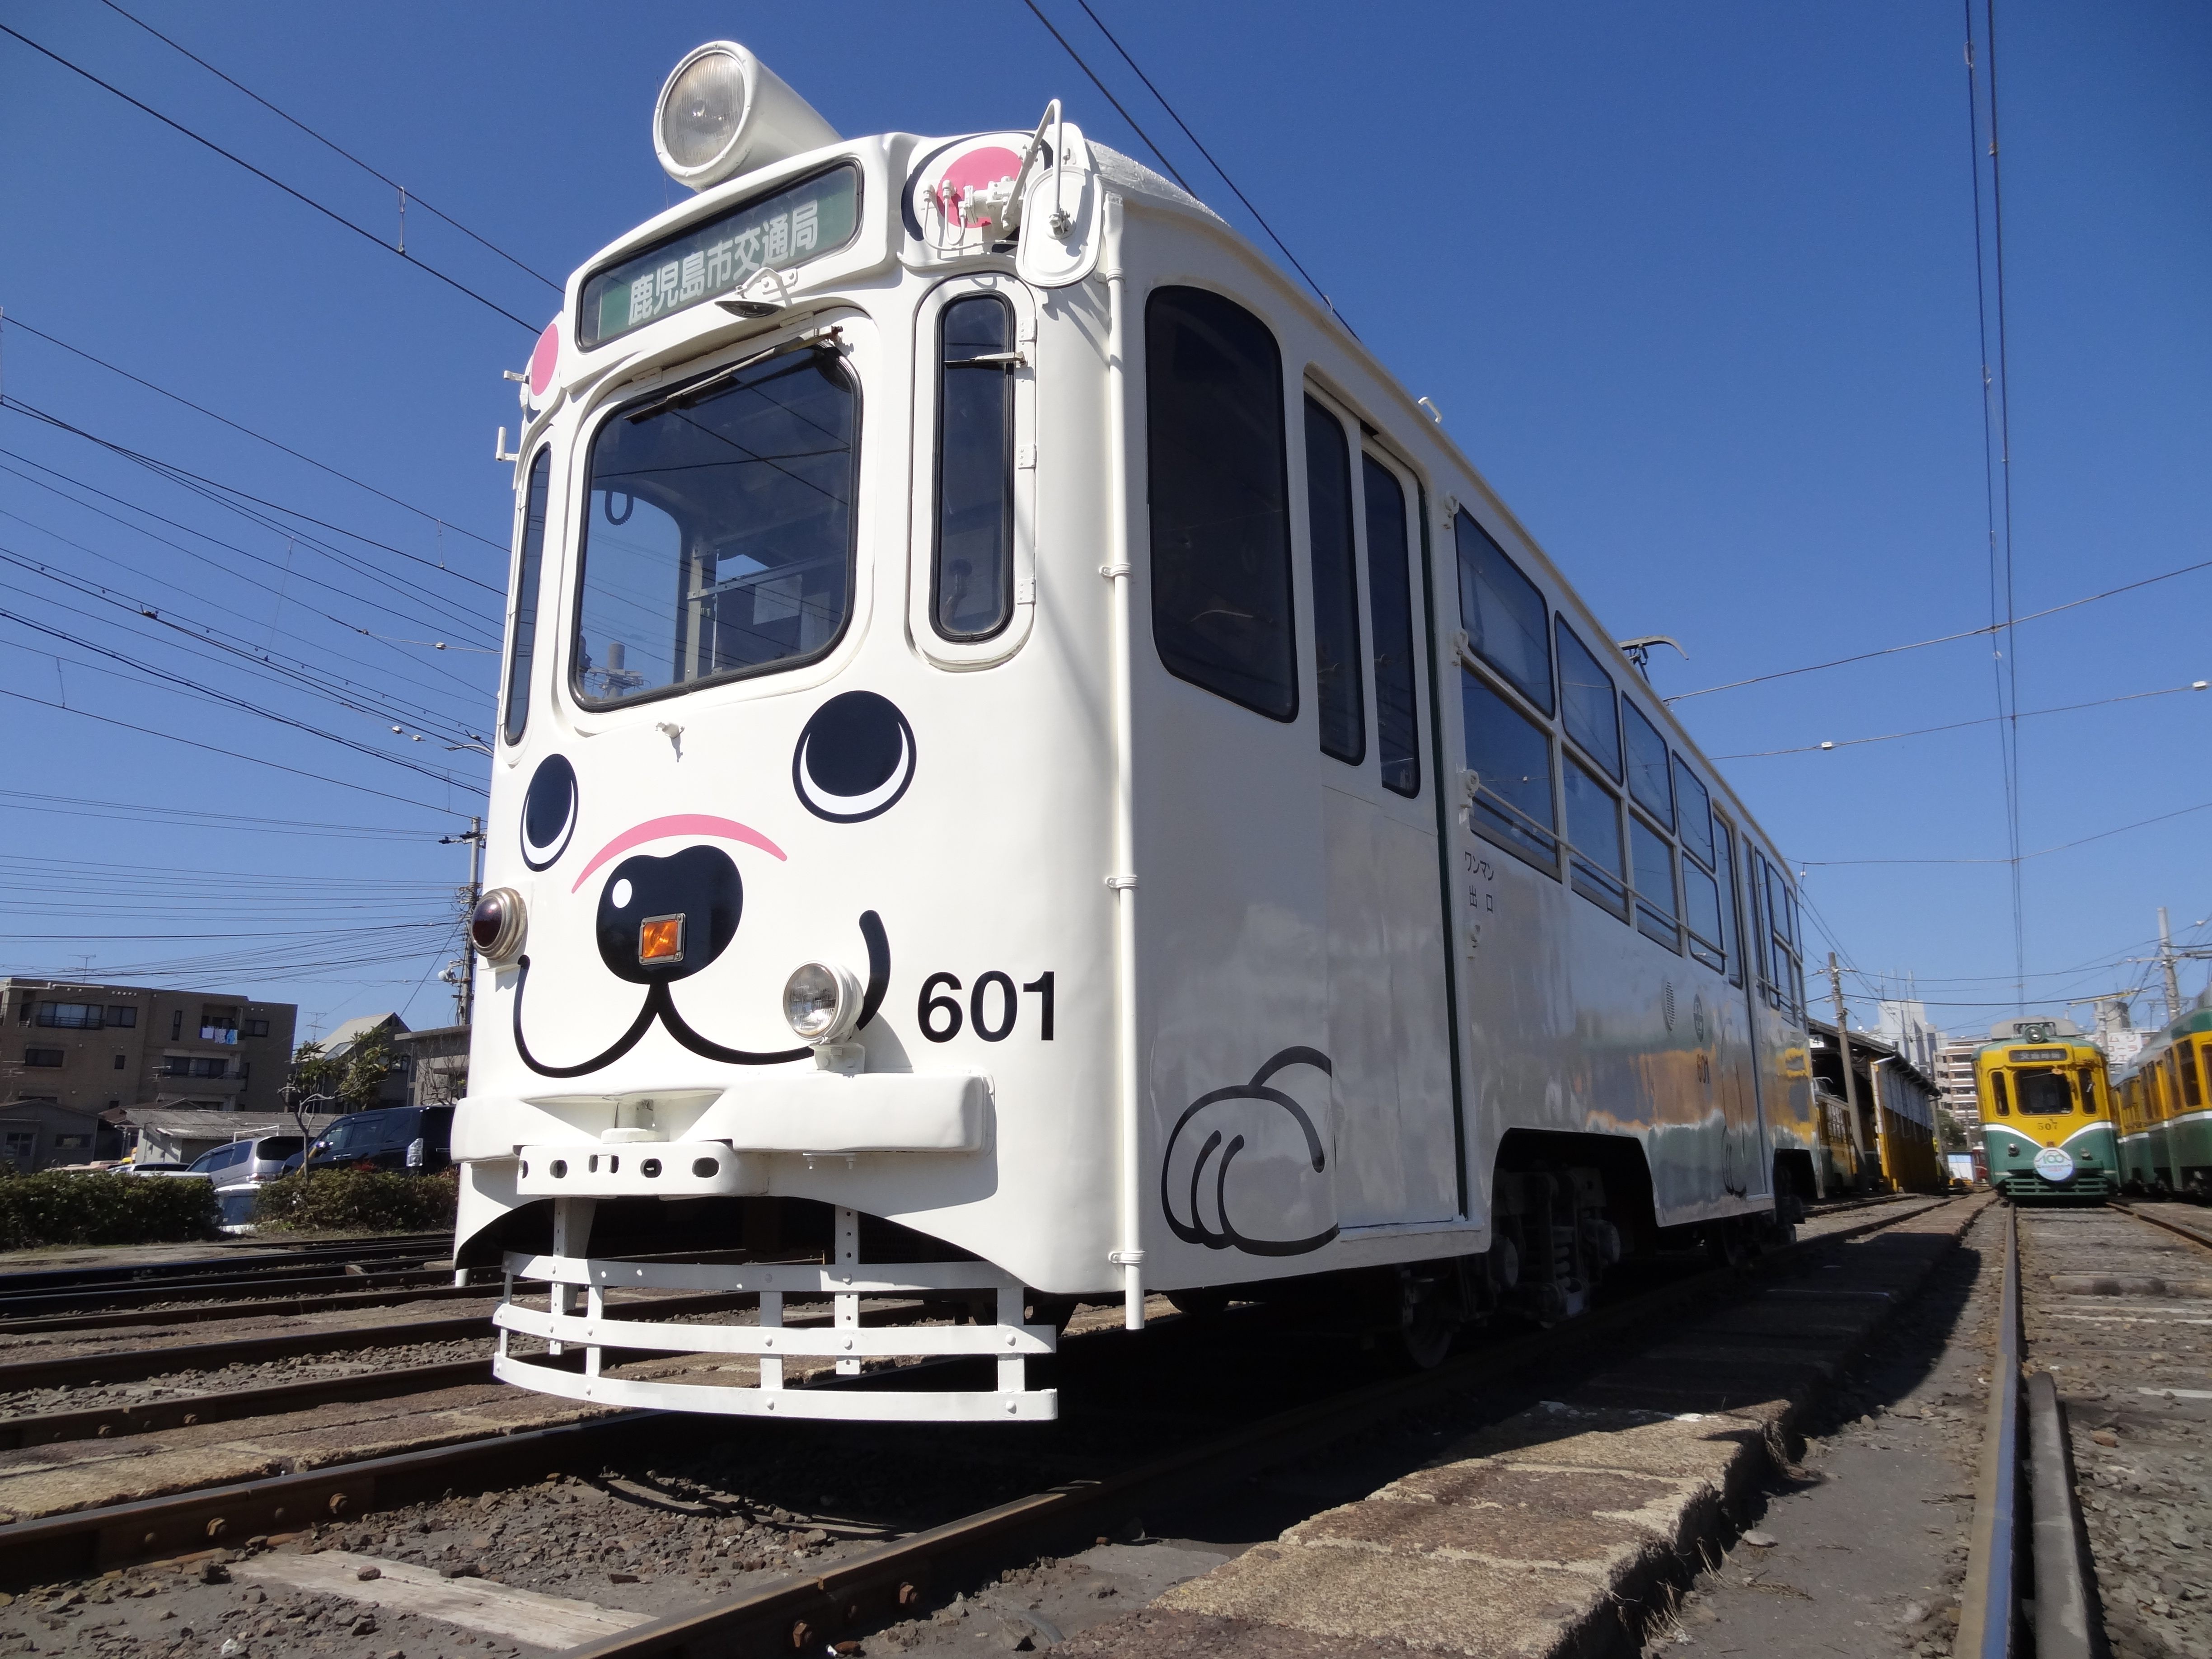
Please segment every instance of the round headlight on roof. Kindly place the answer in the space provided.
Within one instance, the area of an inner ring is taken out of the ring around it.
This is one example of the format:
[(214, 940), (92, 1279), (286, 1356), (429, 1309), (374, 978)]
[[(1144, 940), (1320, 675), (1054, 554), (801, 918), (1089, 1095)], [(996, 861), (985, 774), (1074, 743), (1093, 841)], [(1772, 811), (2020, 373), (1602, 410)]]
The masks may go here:
[(662, 166), (672, 179), (700, 191), (744, 172), (757, 169), (837, 140), (836, 131), (744, 46), (733, 42), (717, 41), (701, 46), (679, 62), (664, 86), (656, 106), (653, 142)]

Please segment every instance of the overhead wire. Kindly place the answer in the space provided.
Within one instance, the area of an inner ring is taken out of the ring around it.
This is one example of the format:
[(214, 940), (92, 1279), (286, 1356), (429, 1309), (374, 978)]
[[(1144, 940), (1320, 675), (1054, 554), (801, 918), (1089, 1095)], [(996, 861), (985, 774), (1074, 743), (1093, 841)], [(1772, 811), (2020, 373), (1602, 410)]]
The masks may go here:
[(1166, 155), (1138, 124), (1079, 52), (1038, 7), (1035, 0), (1024, 0), (1024, 3), (1059, 43), (1180, 187), (1194, 198), (1196, 193)]
[(1999, 744), (2005, 797), (2015, 966), (2025, 981), (2024, 905), (2021, 867), (2021, 779), (2018, 727), (2018, 694), (2008, 407), (2008, 354), (2007, 350), (1993, 0), (1984, 0), (1988, 42), (1990, 205), (1994, 223), (1997, 365), (1994, 385), (1990, 368), (1989, 304), (1991, 274), (1983, 238), (1979, 102), (1977, 93), (1973, 0), (1962, 0), (1966, 31), (1966, 49), (1978, 304), (1978, 343), (1981, 354), (1981, 404), (1985, 497), (1992, 633), (2001, 638), (1992, 662), (2000, 721)]
[(1996, 623), (1899, 645), (1859, 653), (1814, 664), (1767, 672), (1662, 698), (1668, 705), (1705, 696), (1835, 668), (1946, 643), (1990, 635), (2004, 627), (2040, 619), (2185, 575), (2212, 569), (2212, 560), (2203, 560), (2011, 618), (2010, 623)]
[(489, 548), (505, 556), (507, 546), (386, 491), (233, 419), (24, 322), (16, 315), (0, 316), (0, 330), (15, 328), (233, 429), (434, 524)]
[(562, 283), (542, 273), (502, 247), (433, 205), (362, 158), (349, 151), (117, 3), (115, 0), (102, 0), (108, 8), (204, 69), (272, 113), (392, 189), (402, 192), (403, 200), (427, 211), (532, 277), (560, 293), (565, 292)]
[(1835, 740), (1761, 751), (1747, 751), (1712, 757), (1717, 762), (1824, 751), (1904, 739), (2005, 721), (2057, 714), (2208, 689), (2212, 683), (2199, 681), (2146, 692), (2129, 694), (2048, 708), (1985, 717), (1865, 738)]
[[(2021, 855), (2023, 861), (2038, 859), (2182, 817), (2212, 809), (2212, 800), (2154, 816)], [(1863, 865), (1964, 865), (2009, 864), (2012, 860), (2008, 858), (1869, 859), (1823, 860), (1805, 860), (1799, 862), (1805, 867), (1828, 867)]]
[(384, 241), (380, 236), (235, 154), (4, 23), (0, 23), (1, 32), (271, 185), (334, 222), (430, 276), (533, 335), (542, 332), (540, 325), (532, 324), (458, 279)]
[(0, 788), (0, 809), (93, 817), (109, 817), (186, 828), (219, 829), (225, 833), (283, 834), (343, 839), (421, 842), (435, 834), (433, 830), (308, 820), (295, 820), (142, 803), (132, 803)]
[(163, 743), (192, 748), (239, 760), (337, 787), (348, 789), (452, 817), (466, 818), (471, 813), (451, 806), (432, 804), (325, 774), (314, 772), (141, 726), (0, 686), (0, 696), (154, 738)]
[[(283, 569), (278, 562), (143, 506), (19, 453), (0, 447), (0, 456), (23, 463), (100, 498), (277, 572)], [(216, 560), (76, 497), (52, 484), (0, 463), (0, 471), (21, 478), (81, 507), (185, 554), (234, 578), (241, 574)], [(391, 616), (433, 625), (451, 619), (408, 613), (384, 600), (362, 594), (306, 572), (294, 570), (294, 578)], [(294, 599), (292, 602), (350, 630), (358, 624)], [(333, 561), (357, 574), (374, 574), (338, 556)], [(319, 543), (310, 543), (319, 551), (330, 551)]]
[(1203, 143), (1089, 3), (1089, 0), (1078, 0), (1078, 4), (1221, 179), (1331, 313), (1343, 321), (1332, 300)]

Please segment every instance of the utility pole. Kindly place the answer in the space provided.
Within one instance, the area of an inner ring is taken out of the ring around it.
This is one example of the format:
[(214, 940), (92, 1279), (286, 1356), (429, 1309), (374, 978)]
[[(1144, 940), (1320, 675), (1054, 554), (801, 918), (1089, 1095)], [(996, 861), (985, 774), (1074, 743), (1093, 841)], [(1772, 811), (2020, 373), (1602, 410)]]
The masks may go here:
[(455, 986), (456, 1024), (465, 1026), (472, 1023), (477, 954), (466, 925), (482, 896), (482, 857), (485, 841), (482, 817), (474, 817), (469, 831), (460, 835), (441, 837), (441, 844), (467, 843), (470, 848), (470, 878), (463, 895), (463, 957), (441, 975)]
[(2158, 909), (2160, 946), (2159, 960), (2161, 967), (2166, 1006), (2166, 1023), (2170, 1024), (2180, 1017), (2181, 1004), (2175, 952), (2172, 948), (2167, 907), (2160, 906)]
[(1855, 1154), (1864, 1157), (1847, 1022), (1847, 1012), (1841, 985), (1840, 971), (1834, 951), (1828, 952), (1827, 969), (1836, 1013), (1836, 1027), (1842, 1064), (1850, 1135)]

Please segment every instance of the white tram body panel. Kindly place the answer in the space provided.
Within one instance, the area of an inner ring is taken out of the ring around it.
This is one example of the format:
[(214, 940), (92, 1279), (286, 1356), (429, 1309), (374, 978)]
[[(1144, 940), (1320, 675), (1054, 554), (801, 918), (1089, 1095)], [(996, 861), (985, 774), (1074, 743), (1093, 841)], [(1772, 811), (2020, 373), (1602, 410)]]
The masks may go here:
[[(1510, 1296), (1498, 1238), (1545, 1191), (1544, 1250), (1604, 1252), (1604, 1213), (1648, 1231), (1766, 1216), (1813, 1134), (1788, 877), (1740, 804), (1446, 434), (1350, 335), (1214, 215), (1166, 181), (1049, 119), (1037, 132), (830, 143), (712, 185), (587, 261), (532, 363), (518, 485), (510, 672), (488, 818), (488, 887), (469, 1096), (455, 1115), (461, 1262), (503, 1262), (519, 1283), (501, 1325), (585, 1354), (580, 1371), (502, 1352), (500, 1373), (525, 1385), (627, 1402), (799, 1415), (1035, 1418), (1054, 1409), (1021, 1370), (1053, 1338), (1025, 1306), (1143, 1293), (1457, 1262), (1462, 1298)], [(990, 1354), (998, 1386), (962, 1393), (783, 1388), (781, 1355)], [(599, 1317), (615, 1285), (762, 1291), (757, 1328), (676, 1327)], [(752, 1355), (759, 1386), (657, 1385), (602, 1375), (623, 1343)], [(862, 1293), (997, 1297), (997, 1322), (890, 1331), (860, 1326)], [(1578, 750), (1568, 732), (1624, 696), (1658, 736), (1658, 770)], [(1640, 807), (1657, 775), (1711, 799), (1711, 840)], [(808, 1041), (787, 1013), (787, 978), (811, 963), (836, 1024)], [(1697, 872), (1725, 863), (1725, 919), (1686, 935)], [(1001, 497), (976, 495), (975, 422), (1006, 452)], [(829, 1332), (781, 1327), (786, 1294), (835, 1298)], [(1191, 595), (1218, 536), (1237, 550), (1219, 593)], [(1575, 687), (1555, 677), (1563, 629), (1582, 641)], [(1250, 413), (1273, 353), (1277, 406)], [(1237, 596), (1273, 582), (1288, 614)], [(1000, 237), (1013, 176), (1019, 240)]]

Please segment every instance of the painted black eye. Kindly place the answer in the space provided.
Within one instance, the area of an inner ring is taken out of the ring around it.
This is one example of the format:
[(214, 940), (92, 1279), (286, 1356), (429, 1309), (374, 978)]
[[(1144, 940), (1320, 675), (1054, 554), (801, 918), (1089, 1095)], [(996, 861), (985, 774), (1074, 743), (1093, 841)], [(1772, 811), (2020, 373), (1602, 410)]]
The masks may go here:
[(534, 872), (546, 869), (561, 856), (574, 832), (578, 817), (578, 783), (573, 767), (566, 757), (555, 753), (542, 762), (533, 775), (526, 794), (521, 825), (521, 848), (525, 864)]
[(854, 691), (836, 696), (816, 711), (800, 734), (793, 758), (793, 787), (803, 804), (817, 817), (835, 823), (854, 823), (878, 816), (896, 803), (910, 785), (915, 768), (915, 744), (911, 727), (903, 714), (887, 699), (873, 692)]
[(603, 889), (597, 909), (595, 936), (604, 963), (618, 979), (641, 984), (681, 979), (698, 972), (716, 959), (734, 936), (742, 912), (742, 883), (734, 862), (716, 847), (693, 846), (668, 857), (635, 856), (617, 864)]

